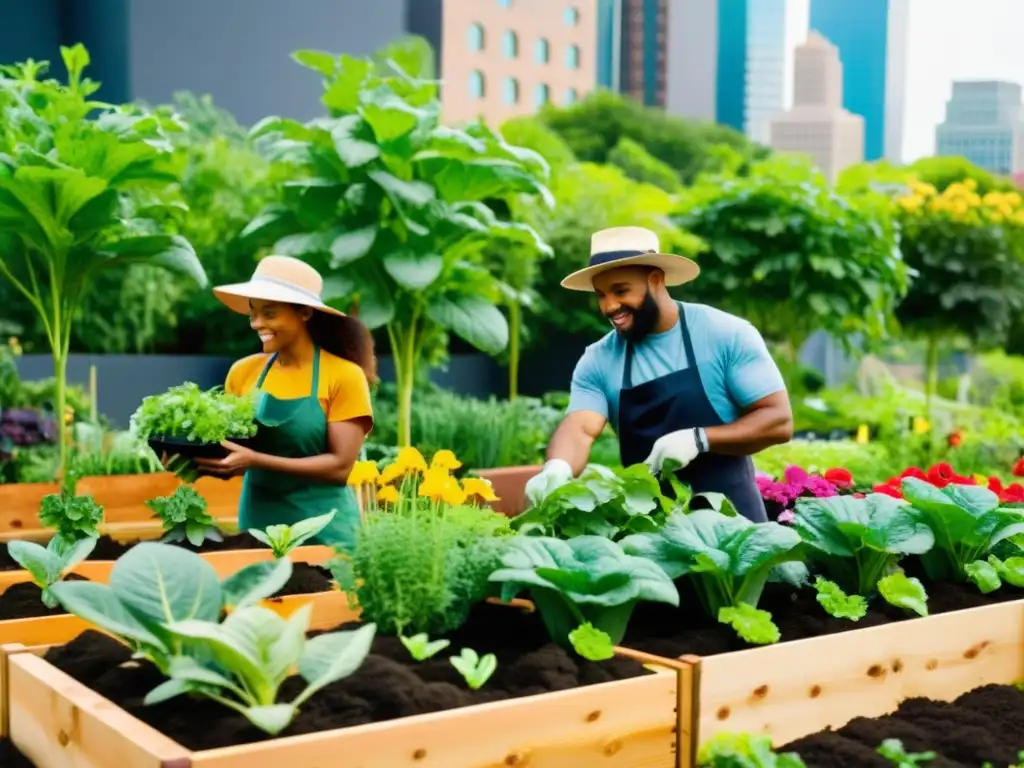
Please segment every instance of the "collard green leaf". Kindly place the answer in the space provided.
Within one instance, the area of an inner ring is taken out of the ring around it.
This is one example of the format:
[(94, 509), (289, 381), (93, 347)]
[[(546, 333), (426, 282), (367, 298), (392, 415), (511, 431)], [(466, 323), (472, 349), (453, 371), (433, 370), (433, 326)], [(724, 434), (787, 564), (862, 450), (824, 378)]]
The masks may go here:
[(363, 120), (357, 115), (347, 115), (334, 122), (331, 128), (331, 137), (336, 153), (345, 166), (352, 169), (361, 167), (374, 160), (380, 156), (380, 149), (376, 144), (358, 137), (358, 133), (363, 124)]
[(434, 283), (440, 277), (444, 264), (443, 256), (432, 253), (423, 253), (411, 248), (401, 248), (384, 255), (382, 262), (385, 270), (401, 287), (416, 291), (425, 289)]
[(164, 647), (163, 640), (119, 600), (115, 591), (108, 585), (86, 581), (62, 581), (51, 586), (51, 592), (66, 611), (111, 633), (129, 641), (157, 648)]
[(251, 563), (225, 579), (221, 584), (222, 600), (225, 607), (231, 609), (248, 607), (274, 595), (284, 587), (291, 575), (293, 569), (291, 561), (287, 557), (270, 561)]
[(934, 545), (934, 536), (930, 528), (916, 515), (911, 507), (902, 501), (883, 494), (871, 494), (863, 498), (844, 496), (802, 498), (797, 501), (793, 526), (807, 543), (824, 554), (845, 557), (854, 557), (859, 550), (865, 547), (894, 554), (924, 554)]
[(479, 296), (451, 294), (433, 297), (427, 308), (427, 316), (440, 326), (454, 333), (478, 349), (489, 354), (497, 354), (507, 347), (509, 340), (509, 329), (507, 320), (501, 312), (491, 303)]
[(335, 237), (330, 246), (332, 268), (338, 268), (362, 258), (368, 254), (372, 249), (377, 236), (377, 227), (373, 225), (344, 232)]

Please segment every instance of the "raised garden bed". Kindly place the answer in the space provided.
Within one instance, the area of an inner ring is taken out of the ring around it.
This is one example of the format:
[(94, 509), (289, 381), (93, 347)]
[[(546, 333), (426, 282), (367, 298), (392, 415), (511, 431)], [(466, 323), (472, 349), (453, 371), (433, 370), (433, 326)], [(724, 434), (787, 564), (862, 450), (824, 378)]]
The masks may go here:
[[(398, 640), (376, 637), (370, 654), (356, 673), (319, 691), (280, 738), (270, 738), (239, 715), (214, 703), (181, 700), (144, 708), (140, 700), (160, 675), (146, 663), (119, 666), (128, 660), (128, 651), (109, 638), (90, 632), (64, 647), (32, 649), (6, 648), (10, 735), (14, 744), (40, 768), (88, 764), (92, 766), (164, 766), (175, 764), (223, 768), (281, 761), (293, 765), (332, 764), (341, 753), (351, 765), (409, 765), (455, 768), (488, 765), (593, 765), (638, 767), (675, 764), (677, 733), (692, 731), (678, 726), (691, 716), (690, 665), (619, 649), (619, 657), (605, 662), (586, 662), (551, 644), (538, 616), (508, 606), (478, 605), (468, 623), (450, 637), (453, 649), (465, 647), (498, 655), (497, 672), (481, 690), (471, 692), (444, 656), (436, 660), (415, 663)], [(671, 673), (655, 674), (644, 664), (659, 664)], [(340, 615), (342, 627), (351, 616)]]
[(919, 763), (930, 768), (978, 768), (987, 762), (995, 768), (1020, 764), (1020, 752), (1024, 750), (1024, 693), (1014, 686), (989, 684), (978, 687), (947, 702), (920, 696), (904, 700), (894, 712), (875, 718), (857, 717), (839, 729), (822, 731), (783, 745), (777, 751), (798, 753), (808, 768), (893, 768), (893, 762), (878, 753), (878, 747), (889, 738), (899, 740), (906, 755), (933, 752), (934, 758)]

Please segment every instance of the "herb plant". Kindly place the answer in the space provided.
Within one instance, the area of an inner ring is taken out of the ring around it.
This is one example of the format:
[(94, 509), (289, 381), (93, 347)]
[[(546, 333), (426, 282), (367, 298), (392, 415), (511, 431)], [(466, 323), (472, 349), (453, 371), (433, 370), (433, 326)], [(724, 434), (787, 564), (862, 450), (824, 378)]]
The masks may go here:
[[(673, 580), (686, 576), (693, 577), (701, 603), (709, 616), (733, 626), (749, 643), (769, 643), (778, 640), (778, 630), (767, 611), (755, 611), (765, 585), (778, 567), (784, 565), (799, 566), (801, 539), (796, 531), (773, 522), (755, 524), (738, 515), (726, 515), (711, 509), (699, 509), (688, 513), (674, 512), (660, 531), (652, 534), (637, 534), (622, 540), (624, 552), (656, 563)], [(801, 567), (777, 572), (782, 577), (801, 579), (807, 575)]]
[(247, 438), (256, 435), (255, 412), (255, 399), (249, 396), (236, 396), (217, 388), (205, 391), (191, 381), (171, 388), (165, 393), (146, 397), (131, 418), (131, 431), (142, 438), (175, 438), (195, 443), (212, 444), (235, 438)]
[(207, 511), (207, 504), (203, 496), (190, 485), (182, 484), (169, 497), (160, 497), (147, 501), (146, 505), (155, 512), (160, 519), (165, 533), (163, 540), (167, 542), (179, 542), (187, 539), (194, 546), (199, 547), (207, 540), (221, 542), (223, 538), (215, 520)]
[(570, 634), (579, 626), (587, 623), (608, 635), (611, 644), (618, 644), (625, 634), (630, 617), (637, 603), (644, 600), (679, 606), (679, 595), (671, 581), (655, 562), (626, 554), (619, 545), (601, 536), (577, 536), (567, 541), (546, 537), (517, 537), (510, 540), (501, 561), (502, 567), (491, 574), (490, 581), (502, 584), (501, 599), (507, 602), (527, 588), (552, 640), (564, 647), (572, 648)]
[(654, 531), (658, 529), (673, 506), (672, 502), (662, 495), (660, 485), (647, 466), (642, 464), (623, 469), (617, 469), (591, 464), (576, 478), (556, 489), (539, 504), (513, 519), (512, 528), (522, 533), (567, 539), (583, 535), (598, 535), (617, 541), (628, 534)]
[(8, 543), (8, 554), (31, 575), (34, 584), (40, 588), (42, 601), (48, 608), (55, 608), (58, 603), (50, 590), (66, 573), (88, 557), (95, 547), (97, 539), (93, 537), (80, 539), (70, 542), (58, 536), (51, 539), (45, 547), (32, 541), (14, 540)]
[(63, 489), (60, 493), (46, 495), (42, 500), (39, 517), (43, 526), (56, 529), (58, 537), (68, 544), (83, 539), (98, 538), (99, 534), (98, 528), (103, 518), (103, 507), (99, 505), (91, 495), (75, 495)]
[(493, 653), (486, 654), (482, 657), (474, 650), (470, 648), (463, 648), (458, 656), (450, 657), (449, 661), (462, 676), (471, 689), (476, 690), (483, 686), (497, 668), (497, 660)]
[(409, 637), (401, 636), (400, 640), (409, 652), (412, 657), (417, 661), (423, 661), (432, 657), (449, 646), (451, 641), (444, 639), (440, 639), (431, 641), (426, 633), (420, 633)]
[(936, 546), (920, 557), (926, 573), (931, 580), (970, 580), (968, 566), (988, 555), (995, 545), (1006, 538), (1024, 532), (1024, 512), (1016, 508), (1001, 507), (997, 494), (987, 488), (979, 486), (952, 484), (939, 488), (915, 477), (907, 477), (902, 482), (903, 495), (933, 532)]
[(933, 532), (914, 509), (898, 499), (877, 492), (860, 499), (850, 496), (835, 496), (824, 498), (802, 498), (797, 501), (792, 526), (807, 546), (811, 563), (821, 568), (844, 592), (867, 597), (875, 593), (878, 580), (896, 571), (901, 557), (908, 555), (921, 555), (931, 550), (935, 543)]
[(332, 521), (336, 514), (336, 509), (326, 514), (304, 519), (291, 526), (282, 524), (269, 526), (263, 530), (250, 529), (248, 533), (265, 545), (270, 547), (275, 558), (284, 558), (294, 549), (318, 534)]

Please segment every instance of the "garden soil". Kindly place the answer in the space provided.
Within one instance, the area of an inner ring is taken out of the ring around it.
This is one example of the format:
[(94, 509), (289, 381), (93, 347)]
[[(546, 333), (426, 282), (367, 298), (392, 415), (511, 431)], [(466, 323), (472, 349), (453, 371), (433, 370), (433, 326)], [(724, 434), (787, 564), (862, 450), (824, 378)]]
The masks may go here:
[(894, 713), (876, 718), (856, 718), (837, 730), (827, 730), (807, 736), (778, 748), (777, 752), (796, 752), (810, 768), (892, 768), (893, 763), (876, 752), (878, 747), (885, 739), (899, 739), (907, 753), (936, 752), (935, 760), (920, 763), (928, 768), (981, 768), (987, 761), (995, 768), (1003, 768), (1018, 764), (1018, 752), (1024, 749), (1024, 694), (1011, 685), (987, 685), (964, 694), (952, 702), (940, 702), (922, 698), (906, 699)]
[[(415, 662), (397, 638), (376, 637), (370, 654), (355, 674), (323, 689), (309, 701), (283, 735), (304, 734), (572, 688), (651, 674), (635, 661), (616, 659), (597, 663), (585, 661), (550, 642), (539, 616), (508, 607), (483, 604), (473, 610), (466, 624), (450, 637), (452, 645), (427, 661)], [(242, 716), (214, 702), (181, 697), (155, 706), (142, 706), (143, 697), (164, 679), (149, 663), (130, 660), (130, 650), (104, 635), (89, 630), (65, 646), (52, 649), (45, 656), (52, 664), (190, 749), (214, 748), (263, 740), (270, 737), (250, 725)], [(481, 690), (471, 691), (448, 659), (466, 647), (498, 656), (497, 670)], [(282, 686), (280, 701), (291, 701), (305, 686), (296, 676)], [(341, 628), (356, 628), (354, 622)]]
[[(24, 582), (9, 586), (0, 596), (0, 621), (16, 619), (24, 619), (60, 615), (67, 612), (59, 606), (50, 609), (43, 603), (41, 598), (42, 590), (32, 582)], [(70, 574), (64, 579), (69, 580), (88, 580), (76, 574)], [(0, 766), (4, 765), (1, 761)]]
[(4, 768), (35, 768), (35, 765), (24, 756), (14, 745), (9, 739), (4, 738), (0, 740), (0, 765)]

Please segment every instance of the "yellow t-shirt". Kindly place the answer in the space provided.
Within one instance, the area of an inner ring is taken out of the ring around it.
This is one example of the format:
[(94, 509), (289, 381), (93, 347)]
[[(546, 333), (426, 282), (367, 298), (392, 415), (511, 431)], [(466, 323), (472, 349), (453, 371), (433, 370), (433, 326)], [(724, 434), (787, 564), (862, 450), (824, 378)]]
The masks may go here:
[[(365, 374), (357, 364), (321, 350), (320, 355), (320, 371), (318, 399), (327, 417), (328, 422), (340, 422), (361, 418), (373, 418), (369, 387)], [(272, 396), (282, 399), (289, 399), (309, 396), (312, 382), (312, 363), (300, 369), (284, 369), (276, 365), (270, 369), (264, 381), (262, 389)], [(246, 394), (254, 388), (270, 356), (260, 353), (242, 359), (233, 364), (226, 378), (225, 391), (239, 395)]]

